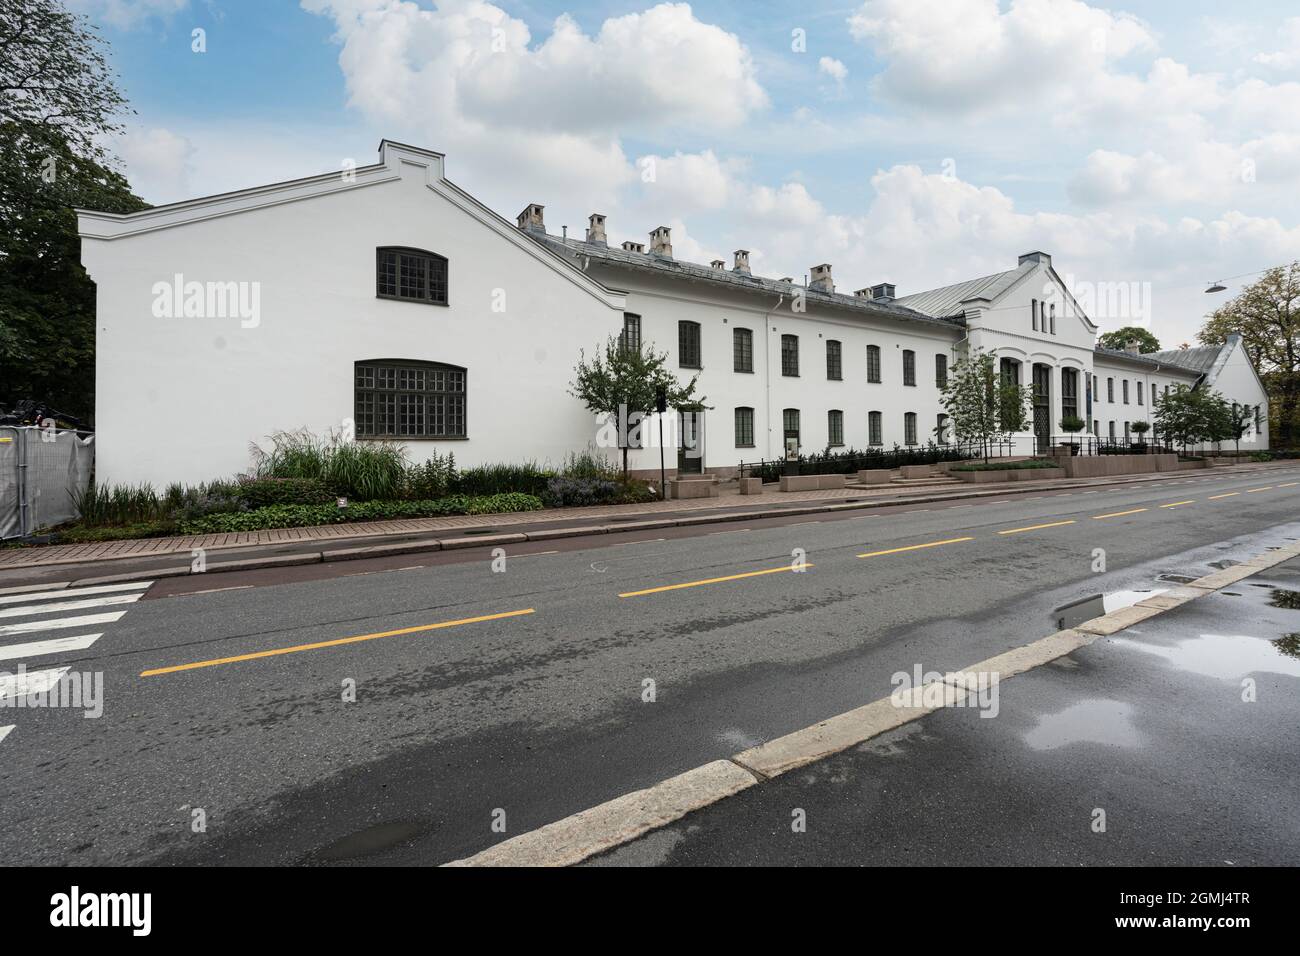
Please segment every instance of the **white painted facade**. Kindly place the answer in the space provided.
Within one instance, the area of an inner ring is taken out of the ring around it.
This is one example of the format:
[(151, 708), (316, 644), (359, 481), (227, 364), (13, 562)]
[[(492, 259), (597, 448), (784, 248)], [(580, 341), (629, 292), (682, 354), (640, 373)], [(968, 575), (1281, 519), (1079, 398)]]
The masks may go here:
[[(754, 278), (742, 267), (706, 267), (672, 261), (666, 231), (651, 240), (648, 251), (608, 250), (599, 223), (592, 243), (545, 235), (541, 207), (529, 206), (516, 227), (481, 205), (444, 178), (443, 155), (384, 141), (377, 165), (123, 215), (79, 211), (83, 261), (98, 287), (96, 427), (99, 483), (195, 483), (247, 470), (250, 444), (280, 429), (344, 430), (355, 416), (354, 365), (374, 358), (446, 363), (466, 373), (466, 437), (407, 440), (412, 460), (451, 450), (462, 465), (531, 460), (554, 463), (598, 440), (600, 425), (567, 390), (580, 349), (591, 350), (623, 329), (625, 312), (641, 316), (641, 340), (669, 353), (670, 366), (679, 366), (679, 322), (699, 323), (700, 369), (676, 368), (683, 379), (699, 371), (699, 393), (705, 397), (703, 468), (712, 472), (782, 455), (785, 409), (798, 409), (801, 450), (819, 452), (830, 442), (828, 411), (842, 410), (844, 447), (868, 448), (869, 412), (880, 411), (883, 447), (906, 444), (905, 415), (915, 414), (917, 443), (930, 441), (941, 411), (935, 356), (944, 355), (950, 368), (969, 345), (1021, 362), (1026, 385), (1035, 362), (1050, 370), (1051, 433), (1059, 434), (1063, 369), (1079, 374), (1078, 414), (1087, 417), (1085, 380), (1096, 376), (1092, 413), (1099, 434), (1152, 414), (1149, 386), (1208, 383), (1234, 402), (1267, 408), (1262, 388), (1238, 342), (1229, 342), (1207, 370), (1094, 349), (1096, 329), (1065, 290), (1046, 255), (1030, 253), (1011, 271), (968, 284), (892, 300)], [(390, 245), (429, 251), (447, 259), (447, 305), (393, 300), (376, 296), (376, 250)], [(185, 314), (190, 282), (244, 293), (244, 314)], [(753, 331), (753, 372), (734, 370), (734, 329)], [(782, 335), (799, 337), (799, 375), (782, 375)], [(753, 443), (738, 447), (734, 427), (736, 407), (753, 408)], [(867, 382), (867, 346), (880, 347), (881, 382)], [(841, 378), (828, 378), (827, 341), (840, 342)], [(658, 450), (633, 452), (635, 470), (658, 471)], [(158, 314), (178, 276), (182, 293), (175, 315)], [(915, 385), (903, 383), (903, 352), (915, 352)], [(1267, 448), (1267, 424), (1263, 423), (1242, 448)], [(1053, 304), (1052, 314), (1034, 329), (1035, 302)], [(1115, 402), (1107, 400), (1107, 379), (1115, 379)], [(1123, 403), (1121, 381), (1129, 381), (1129, 405)]]

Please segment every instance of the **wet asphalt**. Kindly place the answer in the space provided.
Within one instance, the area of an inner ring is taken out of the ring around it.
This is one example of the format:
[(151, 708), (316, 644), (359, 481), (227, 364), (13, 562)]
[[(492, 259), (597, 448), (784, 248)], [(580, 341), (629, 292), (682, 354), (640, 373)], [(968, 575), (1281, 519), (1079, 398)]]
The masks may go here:
[[(485, 548), (443, 565), (412, 555), (401, 568), (358, 563), (345, 577), (285, 581), (280, 573), (214, 576), (207, 594), (154, 585), (86, 650), (23, 659), (29, 669), (59, 665), (104, 678), (104, 715), (87, 720), (78, 709), (0, 710), (0, 814), (0, 853), (8, 864), (437, 864), (886, 695), (897, 670), (962, 667), (1051, 632), (1057, 607), (1097, 593), (1160, 586), (1162, 574), (1191, 576), (1300, 538), (1300, 469), (1280, 469), (1265, 476), (1211, 473), (1191, 479), (866, 515), (836, 516), (750, 529), (742, 521), (689, 537), (582, 540), (565, 548), (506, 553), (504, 569)], [(1067, 848), (1075, 821), (1060, 810), (1077, 744), (1036, 751), (1009, 747), (1014, 727), (1063, 710), (1049, 686), (1034, 711), (1023, 709), (1038, 674), (1008, 682), (999, 719), (945, 713), (969, 734), (958, 752), (893, 762), (926, 783), (923, 795), (907, 803), (914, 828), (930, 826), (934, 849), (969, 834), (981, 817), (980, 793), (1007, 790), (1034, 828), (988, 849), (988, 862), (1028, 862), (1051, 847)], [(1202, 816), (1193, 846), (1209, 846), (1205, 832), (1241, 830), (1273, 812), (1271, 781), (1295, 768), (1281, 759), (1287, 736), (1259, 710), (1258, 746), (1274, 749), (1275, 769), (1251, 764), (1258, 788), (1209, 787), (1221, 775), (1175, 693), (1137, 746), (1116, 748), (1125, 779), (1153, 781), (1193, 773), (1218, 800), (1219, 816)], [(792, 565), (801, 556), (811, 567), (629, 597), (620, 594)], [(1131, 838), (1120, 853), (1141, 854), (1192, 831), (1149, 823), (1150, 839)], [(1125, 702), (1140, 667), (1100, 674), (1107, 700)], [(761, 855), (765, 823), (744, 818), (732, 852)], [(1111, 835), (1131, 832), (1132, 808), (1112, 792)], [(806, 832), (830, 841), (830, 785)], [(245, 656), (351, 636), (367, 640), (264, 657)], [(1154, 695), (1165, 691), (1150, 654), (1139, 657)], [(228, 663), (144, 677), (145, 671), (228, 658)], [(388, 632), (521, 611), (531, 612), (430, 630)], [(0, 627), (38, 623), (49, 616), (25, 612), (0, 619)], [(827, 843), (808, 861), (859, 859)], [(1064, 777), (1032, 772), (1033, 759), (1053, 761)], [(0, 649), (51, 634), (0, 635)], [(891, 744), (907, 755), (928, 742), (917, 736)], [(1080, 670), (1092, 666), (1106, 644), (1077, 655)], [(1162, 727), (1171, 736), (1168, 752), (1150, 744)], [(918, 842), (896, 830), (897, 853)], [(866, 826), (845, 807), (844, 826)], [(1044, 671), (1065, 682), (1076, 672)]]

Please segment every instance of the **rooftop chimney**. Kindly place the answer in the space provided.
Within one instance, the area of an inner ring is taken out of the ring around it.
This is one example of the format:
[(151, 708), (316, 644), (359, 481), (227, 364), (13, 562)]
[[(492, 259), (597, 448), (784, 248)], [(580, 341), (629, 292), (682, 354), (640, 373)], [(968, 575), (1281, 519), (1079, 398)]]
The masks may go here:
[(749, 250), (736, 250), (734, 253), (734, 260), (733, 271), (747, 275), (750, 275), (749, 254)]
[(1031, 262), (1040, 263), (1046, 266), (1051, 266), (1051, 256), (1040, 251), (1034, 251), (1019, 256), (1018, 261), (1018, 265), (1024, 265), (1027, 261)]
[(545, 233), (543, 213), (544, 206), (537, 204), (530, 204), (518, 215), (517, 220), (518, 227), (522, 230)]
[(589, 223), (586, 235), (586, 242), (603, 245), (607, 244), (605, 228), (606, 215), (593, 213), (589, 217)]
[(633, 253), (643, 254), (645, 250), (644, 244), (630, 241), (624, 241), (622, 244), (622, 250)]
[(711, 261), (711, 267), (717, 270), (721, 270), (725, 269), (725, 261), (720, 259), (716, 259)]
[(779, 280), (784, 283), (793, 283), (793, 277), (787, 277), (783, 277)]
[(870, 288), (870, 297), (876, 301), (889, 301), (894, 299), (896, 288), (894, 284), (890, 283), (879, 283)]
[(662, 256), (668, 258), (672, 258), (672, 248), (670, 238), (670, 228), (665, 226), (660, 226), (653, 230), (650, 234), (652, 254)]
[(873, 298), (873, 287), (869, 287), (853, 291), (854, 297), (867, 298)]
[(1135, 339), (1129, 339), (1125, 346), (1125, 351), (1131, 354), (1137, 355), (1140, 354), (1140, 343)]
[(809, 284), (810, 288), (819, 292), (830, 293), (835, 292), (831, 274), (832, 270), (831, 264), (824, 264), (811, 266), (811, 280)]

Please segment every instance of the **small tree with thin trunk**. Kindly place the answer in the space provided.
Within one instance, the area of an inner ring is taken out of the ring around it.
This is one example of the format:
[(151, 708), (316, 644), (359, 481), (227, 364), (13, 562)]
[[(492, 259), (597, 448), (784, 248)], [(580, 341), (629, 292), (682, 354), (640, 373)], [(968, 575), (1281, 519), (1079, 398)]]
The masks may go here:
[[(695, 395), (698, 374), (683, 386), (667, 367), (667, 353), (657, 353), (648, 345), (637, 347), (626, 346), (618, 337), (611, 336), (590, 360), (582, 351), (568, 392), (582, 401), (594, 414), (611, 417), (617, 426), (621, 414), (627, 415), (630, 425), (634, 416), (640, 420), (655, 410), (657, 390), (662, 386), (666, 393), (668, 408), (703, 407), (704, 397)], [(627, 478), (629, 446), (619, 427), (623, 478)]]
[(1253, 411), (1249, 406), (1233, 403), (1228, 411), (1226, 420), (1227, 436), (1234, 440), (1235, 459), (1239, 459), (1240, 451), (1240, 441), (1249, 431), (1253, 423)]
[(950, 372), (947, 384), (942, 390), (941, 401), (950, 421), (954, 433), (960, 441), (981, 445), (987, 463), (990, 443), (1027, 429), (1027, 412), (1030, 400), (1029, 389), (1001, 377), (996, 369), (994, 354), (975, 349), (956, 363)]

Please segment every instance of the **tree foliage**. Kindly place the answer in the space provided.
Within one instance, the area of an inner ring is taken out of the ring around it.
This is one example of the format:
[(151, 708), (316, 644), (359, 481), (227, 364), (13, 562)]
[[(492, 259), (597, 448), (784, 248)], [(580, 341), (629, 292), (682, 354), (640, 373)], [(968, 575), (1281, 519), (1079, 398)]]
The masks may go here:
[(1205, 345), (1221, 345), (1231, 333), (1241, 334), (1244, 349), (1259, 373), (1269, 397), (1269, 414), (1274, 427), (1276, 443), (1284, 447), (1294, 446), (1300, 436), (1300, 261), (1270, 269), (1257, 281), (1243, 290), (1238, 296), (1211, 313), (1197, 337)]
[(941, 400), (957, 440), (984, 446), (986, 459), (989, 444), (1028, 429), (1028, 411), (1030, 403), (1030, 389), (1004, 379), (998, 372), (993, 353), (974, 349), (957, 362), (950, 371), (947, 384), (942, 390)]
[(1224, 441), (1232, 437), (1230, 423), (1232, 415), (1231, 406), (1218, 391), (1188, 388), (1184, 385), (1177, 385), (1161, 399), (1155, 413), (1155, 429), (1165, 440), (1185, 448), (1199, 443)]
[(1160, 351), (1161, 347), (1159, 340), (1147, 329), (1137, 326), (1126, 326), (1119, 329), (1100, 335), (1097, 340), (1097, 345), (1103, 348), (1122, 351), (1126, 349), (1130, 341), (1137, 341), (1140, 353), (1150, 353)]
[[(668, 353), (658, 353), (646, 343), (639, 348), (625, 347), (618, 337), (611, 336), (589, 360), (583, 351), (575, 369), (575, 377), (569, 387), (569, 393), (583, 402), (589, 410), (598, 415), (610, 416), (617, 421), (621, 413), (631, 417), (648, 415), (656, 409), (656, 392), (661, 387), (666, 391), (668, 408), (688, 409), (701, 407), (705, 397), (695, 395), (698, 374), (683, 386), (667, 366)], [(628, 446), (623, 444), (622, 469), (626, 477), (628, 465)]]

